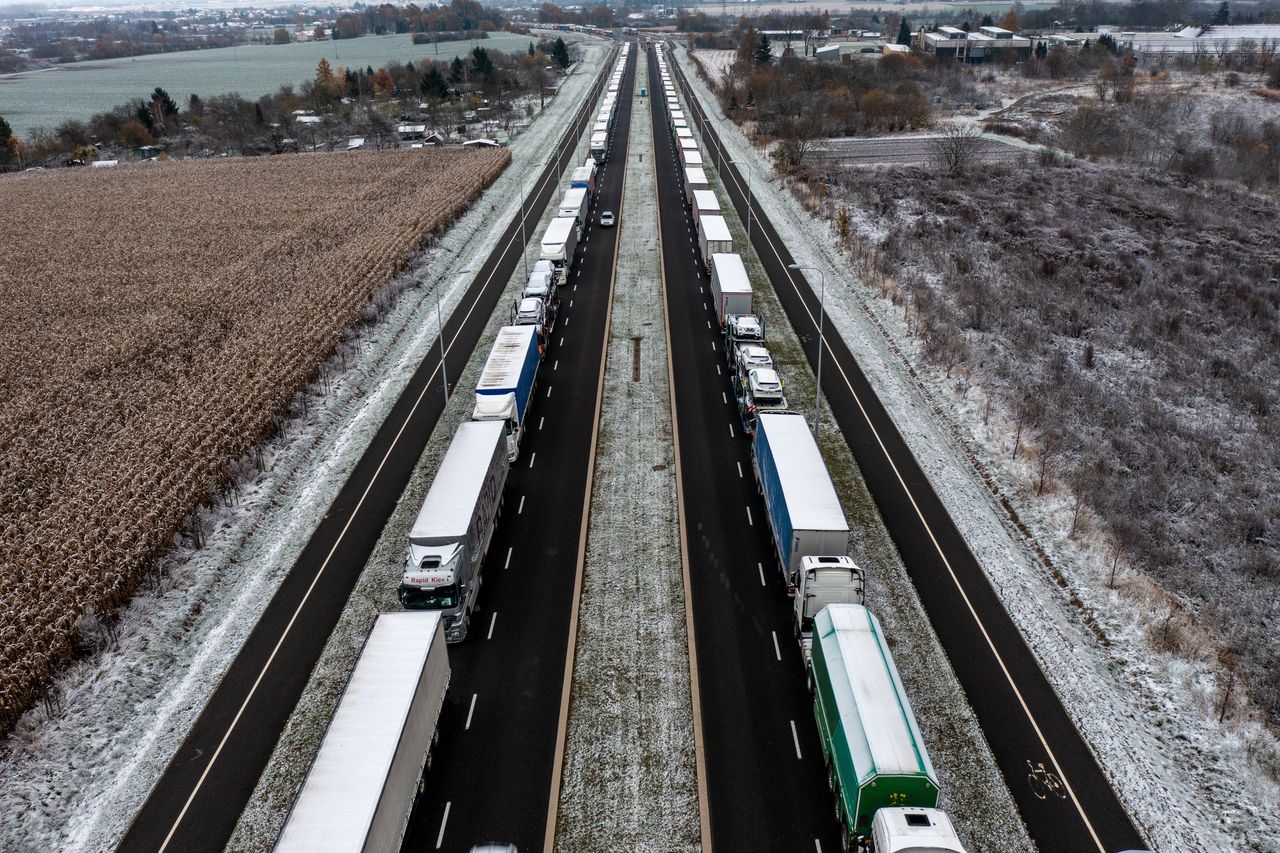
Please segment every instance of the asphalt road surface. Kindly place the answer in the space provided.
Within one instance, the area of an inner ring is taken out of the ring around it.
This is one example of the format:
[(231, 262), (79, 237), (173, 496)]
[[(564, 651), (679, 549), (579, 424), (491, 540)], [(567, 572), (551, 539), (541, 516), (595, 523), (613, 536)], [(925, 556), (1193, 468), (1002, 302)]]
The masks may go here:
[(438, 743), (402, 849), (468, 851), (473, 844), (495, 840), (514, 843), (522, 850), (540, 850), (546, 828), (579, 547), (587, 521), (583, 499), (592, 473), (589, 450), (599, 410), (598, 392), (618, 231), (595, 224), (601, 211), (620, 211), (635, 64), (634, 47), (619, 95), (609, 158), (597, 174), (597, 194), (566, 285), (560, 288), (560, 311), (539, 375), (521, 451), (509, 475), (502, 518), (497, 525), (484, 570), (484, 587), (468, 641), (449, 648), (453, 674), (438, 730)]
[[(1030, 834), (1042, 853), (1107, 853), (1146, 846), (964, 540), (835, 328), (826, 322), (822, 389), (905, 563), (925, 609), (984, 732)], [(753, 206), (753, 243), (812, 365), (818, 356), (819, 300), (802, 275), (786, 268), (794, 261), (757, 204)], [(708, 150), (703, 156), (716, 157), (718, 144), (716, 128), (706, 118), (674, 61), (673, 76), (681, 85)], [(725, 154), (722, 176), (738, 213), (746, 220), (747, 184)]]
[[(130, 827), (119, 848), (125, 851), (214, 851), (223, 849), (381, 532), (407, 482), (443, 409), (438, 349), (431, 349), (344, 485)], [(507, 281), (521, 261), (519, 216), (515, 216), (445, 327), (448, 376), (460, 376)], [(559, 175), (574, 165), (574, 148), (594, 120), (598, 95), (612, 65), (610, 60), (533, 189), (527, 209), (538, 210), (563, 192)], [(520, 658), (532, 669), (539, 656), (554, 655), (557, 673), (564, 650), (560, 646), (519, 647)], [(540, 582), (550, 583), (554, 569), (529, 556), (513, 563), (510, 571), (538, 572)], [(547, 507), (533, 503), (525, 512), (538, 509), (542, 524), (556, 524)], [(560, 381), (548, 362), (543, 394)], [(456, 684), (467, 684), (467, 667), (454, 663)], [(531, 473), (556, 473), (545, 455)], [(578, 406), (567, 387), (560, 389), (559, 404)], [(511, 622), (502, 624), (503, 632), (514, 632), (517, 608), (512, 607)], [(497, 596), (487, 589), (480, 600), (491, 609)], [(497, 705), (487, 703), (477, 714), (498, 713)], [(507, 518), (519, 517), (508, 500)], [(512, 477), (516, 485), (527, 484), (528, 477)], [(529, 465), (528, 451), (516, 465)], [(518, 812), (516, 804), (508, 801), (505, 809)]]
[(674, 146), (655, 57), (648, 57), (657, 95), (652, 101), (664, 278), (675, 389), (675, 424), (678, 437), (703, 726), (712, 847), (724, 851), (839, 851), (838, 831), (799, 646), (794, 639), (786, 588), (772, 551), (766, 511), (752, 473), (749, 437), (743, 433), (718, 324), (691, 217), (684, 202), (682, 173)]

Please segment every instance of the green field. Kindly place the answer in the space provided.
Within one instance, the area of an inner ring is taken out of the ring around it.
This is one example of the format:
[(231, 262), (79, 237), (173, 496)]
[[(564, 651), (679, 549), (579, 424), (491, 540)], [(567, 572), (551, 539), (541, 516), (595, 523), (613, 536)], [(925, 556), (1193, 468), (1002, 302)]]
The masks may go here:
[(203, 97), (235, 92), (252, 99), (276, 91), (282, 84), (298, 84), (312, 76), (322, 56), (335, 67), (379, 67), (389, 62), (419, 61), (424, 58), (449, 60), (479, 44), (492, 51), (523, 51), (533, 37), (494, 32), (488, 39), (442, 43), (438, 45), (413, 45), (411, 35), (367, 36), (357, 39), (271, 45), (252, 45), (66, 64), (48, 70), (0, 76), (0, 115), (8, 120), (16, 133), (26, 135), (35, 127), (53, 128), (66, 119), (83, 119), (133, 98), (141, 98), (160, 85), (183, 106), (193, 92)]

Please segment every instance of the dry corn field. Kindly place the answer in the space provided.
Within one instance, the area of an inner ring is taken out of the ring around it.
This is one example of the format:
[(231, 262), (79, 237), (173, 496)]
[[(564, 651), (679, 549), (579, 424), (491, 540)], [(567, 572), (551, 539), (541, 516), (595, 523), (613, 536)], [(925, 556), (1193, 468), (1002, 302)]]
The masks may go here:
[(511, 161), (505, 150), (363, 153), (157, 164), (0, 177), (0, 553), (0, 733), (6, 732), (76, 651), (77, 625), (87, 614), (107, 618), (124, 604), (197, 506), (217, 496), (233, 464), (270, 433), (375, 293), (432, 234), (446, 228)]

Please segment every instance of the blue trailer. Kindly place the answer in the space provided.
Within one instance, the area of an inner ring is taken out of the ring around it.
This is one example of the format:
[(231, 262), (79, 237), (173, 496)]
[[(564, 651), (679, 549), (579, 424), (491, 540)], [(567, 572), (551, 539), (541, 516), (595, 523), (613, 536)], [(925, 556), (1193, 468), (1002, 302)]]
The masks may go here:
[(793, 411), (759, 414), (753, 440), (753, 469), (765, 502), (780, 568), (792, 592), (800, 581), (802, 558), (810, 556), (842, 555), (846, 553), (849, 530), (840, 502), (819, 449), (803, 416)]
[(472, 416), (472, 421), (505, 421), (508, 458), (513, 462), (518, 456), (529, 402), (532, 397), (543, 350), (534, 325), (503, 326), (498, 333), (475, 390), (475, 406)]

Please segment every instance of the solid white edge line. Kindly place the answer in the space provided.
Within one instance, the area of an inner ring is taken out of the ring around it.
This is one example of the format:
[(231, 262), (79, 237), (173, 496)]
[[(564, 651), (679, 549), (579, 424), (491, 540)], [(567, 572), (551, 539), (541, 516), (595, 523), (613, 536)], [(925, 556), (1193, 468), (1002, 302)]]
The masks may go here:
[[(1079, 801), (1074, 789), (1047, 741), (1033, 713), (1026, 702), (981, 619), (959, 580), (951, 564), (892, 458), (843, 368), (831, 347), (823, 338), (824, 351), (831, 353), (831, 357), (869, 427), (876, 441), (929, 537), (930, 541), (942, 560), (951, 578), (1007, 681), (1069, 795), (1099, 852), (1108, 853)], [(817, 326), (808, 304), (796, 284), (791, 270), (785, 270), (788, 281), (796, 292), (810, 322)], [(785, 268), (776, 246), (762, 227), (755, 232), (764, 236), (776, 260)], [(743, 191), (740, 181), (731, 170), (730, 174), (741, 197)], [(1076, 727), (1082, 742), (1087, 743)], [(1040, 665), (1033, 652), (1031, 657)]]

